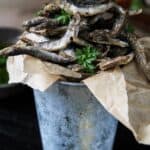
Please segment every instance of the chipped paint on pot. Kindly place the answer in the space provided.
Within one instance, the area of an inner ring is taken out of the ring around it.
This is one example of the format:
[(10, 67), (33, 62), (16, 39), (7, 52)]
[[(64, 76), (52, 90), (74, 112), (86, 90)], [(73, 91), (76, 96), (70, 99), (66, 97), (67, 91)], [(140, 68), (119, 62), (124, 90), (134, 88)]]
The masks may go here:
[(43, 146), (43, 150), (112, 150), (113, 145), (116, 132), (117, 122), (103, 107), (90, 92), (87, 87), (82, 84), (72, 83), (59, 82), (51, 86), (46, 92), (41, 92), (37, 90), (34, 90), (36, 108), (40, 130)]

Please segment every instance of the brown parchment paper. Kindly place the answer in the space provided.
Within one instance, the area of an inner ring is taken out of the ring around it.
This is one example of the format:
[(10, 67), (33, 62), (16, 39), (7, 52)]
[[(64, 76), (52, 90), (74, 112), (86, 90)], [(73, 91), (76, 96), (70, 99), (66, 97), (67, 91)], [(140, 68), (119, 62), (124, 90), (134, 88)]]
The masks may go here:
[[(136, 65), (134, 61), (128, 65), (122, 68), (116, 68), (112, 70), (100, 72), (100, 73), (89, 78), (83, 81), (86, 86), (87, 86), (97, 99), (106, 109), (109, 112), (123, 124), (131, 130), (138, 142), (145, 144), (150, 144), (150, 85)], [(47, 65), (41, 61), (35, 58), (28, 56), (22, 55), (20, 56), (10, 57), (7, 63), (7, 67), (9, 74), (10, 79), (8, 83), (20, 82), (28, 85), (34, 89), (37, 89), (43, 91), (45, 90), (55, 82), (60, 79), (62, 79), (58, 74), (58, 70), (53, 69), (50, 71), (51, 64)], [(148, 42), (147, 43), (147, 49), (149, 49)], [(66, 72), (67, 73), (68, 69)]]
[(132, 131), (137, 141), (144, 144), (150, 144), (150, 91), (150, 87), (149, 83), (145, 80), (145, 77), (141, 75), (136, 66), (135, 63), (132, 63), (121, 69), (117, 68), (111, 71), (103, 72), (99, 74), (88, 79), (84, 80), (84, 82), (90, 90), (100, 102), (106, 109), (108, 111), (123, 124)]
[[(90, 90), (100, 102), (106, 109), (108, 111), (123, 124), (132, 131), (136, 139), (139, 143), (146, 144), (150, 145), (150, 84), (145, 77), (134, 61), (126, 66), (122, 68), (115, 68), (114, 70), (102, 72), (99, 74), (88, 79), (84, 80), (84, 82)], [(145, 48), (145, 52), (147, 56), (148, 62), (150, 59), (150, 37), (144, 37), (146, 38), (141, 38), (139, 41), (144, 48)]]
[(9, 83), (22, 83), (27, 85), (34, 89), (38, 89), (39, 90), (44, 91), (55, 82), (62, 78), (58, 75), (54, 75), (49, 73), (47, 69), (43, 66), (43, 62), (39, 60), (29, 56), (21, 55), (22, 56), (17, 56), (8, 58), (7, 65), (7, 69), (9, 73)]

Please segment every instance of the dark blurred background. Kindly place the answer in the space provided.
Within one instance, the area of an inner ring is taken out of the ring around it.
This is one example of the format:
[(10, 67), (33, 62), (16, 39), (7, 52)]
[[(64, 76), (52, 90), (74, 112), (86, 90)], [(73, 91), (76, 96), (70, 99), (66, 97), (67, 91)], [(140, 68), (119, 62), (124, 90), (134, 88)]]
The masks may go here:
[[(34, 102), (33, 91), (29, 87), (18, 84), (11, 87), (6, 85), (4, 86), (0, 86), (0, 150), (42, 150), (41, 142), (38, 125)], [(6, 27), (18, 29), (22, 29), (21, 26), (22, 21), (27, 19), (33, 17), (34, 15), (39, 9), (44, 0), (12, 0), (14, 1), (6, 0), (0, 0), (0, 29), (1, 29), (0, 33), (1, 39), (3, 39), (8, 30)], [(141, 36), (146, 35), (146, 36), (150, 35), (150, 7), (149, 9), (150, 4), (150, 0), (140, 1), (142, 0), (134, 0), (134, 2), (129, 0), (116, 0), (119, 4), (127, 8), (129, 7), (129, 4), (132, 4), (132, 7), (136, 8), (143, 7), (144, 11), (140, 16), (134, 17), (131, 18), (131, 22), (135, 27), (136, 32)], [(135, 139), (130, 131), (119, 123), (116, 137), (114, 146), (114, 150), (125, 150), (129, 149), (138, 150), (150, 150), (150, 146), (141, 145), (136, 142)], [(5, 32), (1, 32), (1, 31), (5, 29)]]

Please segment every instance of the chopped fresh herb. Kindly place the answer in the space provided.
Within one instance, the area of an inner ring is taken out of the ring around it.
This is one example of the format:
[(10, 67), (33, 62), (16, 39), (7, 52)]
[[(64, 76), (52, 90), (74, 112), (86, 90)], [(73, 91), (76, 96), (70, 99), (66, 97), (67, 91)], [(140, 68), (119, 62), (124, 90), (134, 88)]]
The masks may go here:
[(134, 33), (134, 31), (135, 31), (133, 26), (131, 24), (127, 24), (125, 30), (126, 32), (130, 33)]
[(94, 64), (95, 60), (96, 62), (97, 57), (101, 56), (100, 55), (100, 52), (95, 48), (88, 45), (89, 46), (84, 47), (81, 49), (77, 49), (76, 52), (77, 63), (81, 65), (83, 67), (83, 71), (87, 72), (88, 73), (94, 73), (94, 72), (96, 68)]
[[(0, 56), (0, 84), (3, 84), (8, 82), (8, 73), (6, 69), (6, 59), (7, 61), (6, 57)], [(0, 44), (0, 50), (8, 46), (8, 44)]]
[(67, 12), (63, 10), (61, 10), (60, 14), (56, 16), (56, 20), (58, 20), (61, 24), (65, 25), (69, 24), (69, 23), (71, 19), (71, 15)]
[(131, 6), (130, 9), (133, 10), (138, 10), (142, 8), (143, 7), (143, 3), (142, 0), (132, 0)]
[(43, 14), (42, 10), (40, 10), (36, 12), (35, 15), (36, 16), (41, 16), (42, 12)]

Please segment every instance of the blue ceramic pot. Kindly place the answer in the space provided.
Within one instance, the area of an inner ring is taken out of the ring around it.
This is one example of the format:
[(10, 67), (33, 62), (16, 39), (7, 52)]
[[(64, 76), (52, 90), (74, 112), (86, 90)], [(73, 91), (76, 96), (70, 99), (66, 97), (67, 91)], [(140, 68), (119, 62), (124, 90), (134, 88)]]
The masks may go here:
[(113, 145), (117, 126), (117, 122), (104, 108), (96, 99), (91, 93), (85, 85), (78, 83), (73, 83), (59, 82), (51, 86), (46, 92), (41, 92), (37, 90), (34, 90), (34, 94), (35, 98), (36, 108), (40, 130), (43, 147), (43, 150), (112, 150)]

